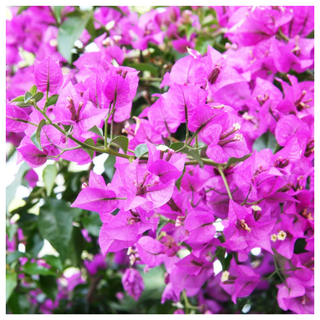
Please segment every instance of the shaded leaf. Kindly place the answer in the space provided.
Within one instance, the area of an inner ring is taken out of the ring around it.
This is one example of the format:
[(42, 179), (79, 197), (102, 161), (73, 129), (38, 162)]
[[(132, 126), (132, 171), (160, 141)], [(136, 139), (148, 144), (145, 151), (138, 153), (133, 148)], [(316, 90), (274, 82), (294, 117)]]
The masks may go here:
[(152, 75), (157, 76), (158, 74), (158, 70), (154, 65), (147, 63), (130, 63), (129, 66), (139, 71), (149, 71)]
[(277, 144), (278, 146), (275, 136), (269, 131), (263, 134), (254, 142), (253, 147), (254, 150), (260, 151), (264, 149), (271, 149), (274, 154), (277, 147)]
[(40, 213), (38, 219), (38, 227), (40, 233), (43, 238), (48, 240), (53, 247), (58, 251), (63, 261), (66, 257), (66, 254), (70, 241), (73, 227), (72, 224), (73, 213), (74, 209), (70, 208), (64, 201), (55, 199), (47, 198), (45, 203), (40, 209)]
[(99, 214), (95, 212), (91, 212), (89, 216), (83, 218), (82, 221), (83, 224), (85, 228), (89, 233), (90, 234), (98, 238), (102, 224)]
[(46, 255), (41, 258), (42, 259), (53, 268), (58, 270), (61, 271), (63, 270), (63, 266), (60, 257), (58, 257), (51, 255)]
[(26, 252), (31, 253), (29, 254), (33, 257), (37, 257), (38, 254), (41, 250), (43, 246), (44, 242), (43, 238), (40, 236), (38, 232), (33, 232), (32, 234), (28, 236), (27, 241), (26, 248)]
[(105, 173), (111, 182), (112, 179), (115, 171), (115, 169), (114, 165), (116, 160), (115, 157), (116, 156), (108, 155), (108, 157), (106, 161), (105, 160), (104, 164)]
[(37, 264), (37, 262), (33, 262), (27, 261), (22, 267), (22, 272), (26, 273), (30, 275), (55, 275), (55, 272), (43, 266)]
[(40, 275), (39, 282), (41, 290), (46, 294), (48, 298), (49, 298), (53, 301), (55, 300), (58, 292), (57, 282), (57, 278), (54, 276), (46, 276)]
[(15, 273), (6, 273), (6, 302), (7, 302), (11, 295), (17, 284), (17, 274)]

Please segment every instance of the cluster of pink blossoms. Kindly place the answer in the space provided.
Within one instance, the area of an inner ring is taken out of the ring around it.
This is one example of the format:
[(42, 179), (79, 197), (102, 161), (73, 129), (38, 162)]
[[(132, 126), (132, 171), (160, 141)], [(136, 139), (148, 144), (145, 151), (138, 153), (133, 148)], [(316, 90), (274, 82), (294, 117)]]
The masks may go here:
[[(101, 7), (95, 18), (105, 24), (115, 20), (116, 28), (96, 39), (100, 51), (84, 54), (74, 63), (76, 70), (64, 75), (55, 59), (48, 57), (35, 63), (33, 77), (36, 88), (27, 99), (19, 97), (13, 102), (7, 102), (7, 131), (24, 134), (18, 149), (18, 161), (26, 161), (32, 168), (42, 165), (49, 159), (64, 159), (81, 164), (90, 163), (97, 152), (116, 155), (115, 173), (111, 182), (107, 185), (103, 177), (91, 171), (89, 180), (71, 206), (98, 212), (103, 223), (99, 237), (102, 254), (127, 251), (130, 263), (122, 279), (123, 285), (128, 294), (138, 300), (144, 288), (143, 280), (136, 266), (142, 264), (145, 271), (163, 264), (166, 270), (162, 304), (167, 300), (178, 302), (182, 293), (197, 298), (199, 311), (206, 313), (218, 313), (221, 309), (220, 303), (231, 298), (234, 303), (256, 290), (265, 290), (269, 285), (267, 274), (278, 274), (281, 281), (278, 285), (278, 304), (282, 309), (298, 313), (314, 313), (314, 81), (299, 82), (297, 75), (314, 67), (314, 40), (306, 38), (313, 29), (313, 7), (215, 7), (219, 22), (230, 42), (224, 55), (208, 45), (205, 56), (191, 48), (187, 49), (189, 54), (176, 62), (160, 84), (167, 92), (153, 95), (156, 101), (131, 121), (131, 108), (139, 83), (138, 71), (121, 65), (125, 55), (120, 45), (130, 43), (133, 48), (145, 50), (150, 42), (162, 44), (164, 35), (161, 25), (167, 25), (166, 36), (174, 35), (175, 21), (194, 18), (192, 15), (179, 16), (179, 9), (173, 7), (160, 14), (155, 9), (137, 18), (133, 13), (123, 17)], [(107, 136), (107, 129), (115, 123), (123, 123), (123, 138)], [(182, 124), (185, 128), (185, 141), (177, 141), (172, 136)], [(273, 146), (258, 147), (263, 137), (275, 138)], [(215, 274), (213, 264), (222, 257), (224, 263), (222, 272)], [(303, 253), (294, 253), (297, 239), (304, 241)], [(175, 39), (177, 46), (192, 47), (185, 39)], [(251, 251), (260, 248), (259, 258), (253, 264)], [(293, 69), (297, 76), (288, 74)], [(112, 64), (114, 58), (120, 66)]]

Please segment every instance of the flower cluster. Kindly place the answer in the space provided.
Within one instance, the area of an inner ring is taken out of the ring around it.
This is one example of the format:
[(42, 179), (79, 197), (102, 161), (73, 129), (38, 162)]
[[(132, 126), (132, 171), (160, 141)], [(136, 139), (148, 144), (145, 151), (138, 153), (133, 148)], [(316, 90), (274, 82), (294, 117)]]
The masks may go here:
[[(74, 64), (77, 69), (61, 70), (58, 51), (53, 56), (44, 40), (37, 52), (29, 92), (12, 100), (13, 85), (7, 103), (7, 131), (22, 134), (18, 149), (18, 161), (25, 161), (33, 168), (43, 165), (49, 159), (62, 159), (88, 165), (96, 155), (103, 153), (116, 157), (114, 175), (110, 183), (92, 171), (71, 207), (98, 212), (102, 222), (99, 239), (102, 255), (126, 251), (129, 259), (122, 280), (123, 287), (129, 295), (138, 300), (145, 287), (138, 266), (144, 265), (144, 272), (161, 265), (165, 267), (164, 287), (161, 303), (170, 300), (178, 304), (181, 294), (187, 300), (186, 308), (194, 308), (203, 313), (217, 313), (222, 311), (224, 302), (230, 299), (236, 304), (238, 298), (248, 297), (253, 291), (266, 290), (271, 286), (270, 279), (277, 276), (277, 300), (281, 309), (299, 313), (313, 313), (314, 292), (314, 80), (299, 80), (299, 75), (309, 72), (311, 78), (314, 64), (314, 40), (307, 37), (313, 30), (313, 7), (214, 7), (218, 22), (228, 40), (223, 54), (209, 45), (204, 56), (195, 49), (196, 33), (184, 35), (182, 31), (189, 25), (195, 30), (200, 29), (199, 17), (192, 12), (174, 7), (150, 11), (139, 16), (125, 7), (120, 7), (124, 14), (110, 8), (99, 8), (94, 14), (94, 27), (105, 26), (107, 31), (94, 40), (100, 51), (84, 53)], [(161, 93), (154, 93), (150, 104), (137, 116), (132, 116), (132, 107), (139, 85), (139, 71), (123, 63), (135, 49), (144, 50), (152, 43), (160, 46), (168, 40), (178, 52), (187, 52), (164, 76), (160, 85)], [(40, 21), (27, 22), (13, 19), (10, 25), (26, 23), (35, 28), (41, 23), (51, 23), (43, 14)], [(100, 256), (95, 264), (85, 263), (89, 273), (94, 275), (99, 267), (106, 268)], [(30, 52), (37, 46), (37, 39), (28, 38), (23, 45)], [(54, 32), (50, 26), (42, 37), (49, 39)], [(197, 306), (191, 306), (186, 297), (196, 297)], [(121, 126), (123, 135), (115, 135), (115, 124)], [(183, 129), (184, 138), (179, 140), (174, 135)], [(11, 50), (16, 50), (15, 41), (10, 38)], [(212, 267), (221, 264), (221, 271)], [(258, 247), (260, 254), (252, 254)]]

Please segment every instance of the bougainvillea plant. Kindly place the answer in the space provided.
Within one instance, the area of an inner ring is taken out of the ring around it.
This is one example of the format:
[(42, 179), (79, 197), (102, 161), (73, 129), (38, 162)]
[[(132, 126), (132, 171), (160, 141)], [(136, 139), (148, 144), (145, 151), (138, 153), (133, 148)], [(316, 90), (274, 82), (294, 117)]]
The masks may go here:
[(6, 115), (7, 163), (16, 170), (14, 181), (8, 181), (6, 215), (6, 290), (7, 313), (287, 313), (314, 314), (314, 20), (314, 7), (40, 7), (7, 7), (6, 36), (6, 78), (7, 82)]

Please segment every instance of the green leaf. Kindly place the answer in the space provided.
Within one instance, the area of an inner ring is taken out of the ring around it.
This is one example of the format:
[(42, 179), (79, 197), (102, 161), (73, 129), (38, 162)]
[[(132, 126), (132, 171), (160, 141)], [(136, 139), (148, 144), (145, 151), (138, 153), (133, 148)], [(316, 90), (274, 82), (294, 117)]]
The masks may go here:
[(32, 98), (37, 102), (41, 100), (42, 100), (42, 99), (44, 95), (42, 92), (38, 92), (34, 94)]
[(59, 270), (59, 271), (63, 271), (63, 266), (61, 261), (60, 258), (52, 255), (46, 255), (41, 258), (42, 259), (53, 268)]
[(27, 261), (22, 267), (22, 272), (26, 273), (30, 275), (55, 275), (56, 273), (49, 269), (43, 266), (37, 264), (37, 262), (33, 262)]
[(58, 292), (57, 282), (57, 278), (54, 276), (44, 276), (40, 275), (39, 282), (41, 290), (47, 295), (47, 297), (53, 301), (55, 300)]
[(31, 99), (33, 95), (29, 92), (26, 92), (24, 98), (24, 103), (26, 103)]
[(68, 247), (66, 264), (67, 263), (71, 263), (71, 266), (76, 267), (80, 267), (81, 261), (81, 254), (85, 248), (86, 242), (83, 237), (81, 230), (82, 229), (78, 227), (74, 227), (72, 233), (72, 235), (70, 243)]
[(21, 183), (21, 181), (25, 174), (30, 168), (27, 163), (23, 162), (19, 169), (18, 173), (17, 173), (15, 178), (13, 182), (7, 187), (6, 188), (6, 210), (8, 213), (8, 208), (10, 204), (15, 197), (16, 192)]
[(54, 15), (55, 18), (58, 24), (62, 23), (61, 22), (61, 12), (64, 7), (65, 6), (52, 6), (53, 11)]
[(18, 15), (29, 8), (31, 6), (20, 6), (18, 11), (17, 14)]
[(50, 96), (47, 101), (46, 106), (47, 107), (53, 105), (55, 105), (59, 97), (59, 94), (55, 94), (51, 96)]
[(21, 95), (17, 97), (10, 101), (13, 102), (24, 102), (24, 95)]
[(36, 94), (37, 90), (37, 89), (36, 85), (34, 85), (29, 89), (29, 93), (33, 96)]
[(148, 71), (153, 75), (156, 77), (157, 77), (158, 73), (158, 69), (153, 65), (149, 63), (130, 63), (129, 66), (139, 71)]
[(182, 142), (175, 142), (170, 145), (170, 149), (172, 149), (176, 151), (177, 150), (182, 148), (185, 144)]
[(157, 237), (158, 237), (160, 233), (162, 228), (168, 223), (170, 222), (167, 220), (165, 220), (161, 221), (160, 219), (160, 222), (157, 227), (156, 236)]
[(185, 165), (183, 171), (181, 175), (178, 179), (175, 184), (178, 190), (180, 191), (181, 187), (181, 182), (186, 170), (186, 166)]
[(58, 42), (58, 50), (62, 55), (68, 62), (70, 65), (72, 62), (72, 50), (74, 46), (74, 41), (78, 40), (88, 21), (91, 18), (92, 14), (87, 13), (79, 16), (74, 16), (70, 17), (62, 23), (63, 24), (59, 27)]
[(182, 151), (181, 152), (186, 154), (190, 156), (197, 161), (202, 168), (203, 168), (203, 162), (200, 155), (199, 155), (198, 151), (187, 148)]
[(148, 152), (148, 148), (146, 144), (144, 142), (143, 144), (139, 144), (138, 147), (137, 145), (134, 151), (136, 156), (137, 157), (139, 158)]
[(260, 151), (264, 149), (271, 149), (274, 154), (276, 149), (278, 145), (275, 136), (269, 131), (267, 131), (267, 132), (263, 134), (254, 142), (253, 147), (254, 150)]
[(40, 209), (40, 213), (38, 219), (38, 226), (39, 232), (44, 239), (48, 240), (53, 247), (58, 251), (63, 261), (66, 257), (66, 253), (70, 242), (73, 227), (72, 225), (73, 215), (74, 209), (69, 207), (64, 201), (50, 198), (47, 198), (44, 205)]
[(114, 166), (116, 160), (115, 157), (116, 156), (108, 155), (108, 157), (104, 164), (105, 173), (109, 179), (111, 181), (113, 177), (115, 171), (115, 167)]
[(127, 153), (129, 141), (127, 137), (123, 136), (117, 136), (117, 137), (113, 139), (110, 143), (110, 144), (114, 145), (119, 148), (123, 150), (126, 154)]
[(225, 248), (221, 247), (217, 247), (215, 254), (215, 255), (218, 259), (220, 262), (222, 266), (223, 270), (226, 270), (225, 259)]
[(19, 101), (15, 104), (18, 106), (22, 108), (26, 108), (31, 106), (31, 104), (29, 103), (24, 103), (23, 101)]
[(200, 36), (196, 38), (196, 44), (195, 49), (203, 55), (207, 50), (207, 46), (209, 45), (213, 46), (214, 40), (212, 39), (208, 39), (208, 37), (206, 36)]
[(93, 236), (98, 237), (100, 232), (100, 229), (102, 225), (101, 219), (99, 214), (95, 212), (91, 212), (89, 216), (82, 218), (82, 222), (86, 230)]
[(7, 220), (6, 232), (8, 236), (8, 240), (11, 241), (12, 241), (13, 237), (18, 229), (18, 225), (16, 224), (12, 224)]
[(97, 35), (97, 32), (94, 26), (94, 21), (93, 17), (89, 19), (85, 27), (87, 31), (88, 31), (91, 36), (91, 39), (95, 39)]
[(15, 273), (6, 273), (6, 302), (7, 302), (11, 295), (17, 284), (17, 274)]
[(198, 162), (201, 167), (203, 167), (203, 162), (200, 155), (199, 155), (198, 151), (194, 150), (193, 150), (187, 146), (182, 142), (176, 142), (170, 145), (170, 147), (171, 149), (176, 150), (174, 151), (181, 149), (183, 146), (184, 148), (179, 152), (184, 153), (190, 156)]
[[(85, 140), (84, 143), (89, 145), (91, 146), (95, 146), (94, 140), (91, 138), (89, 138)], [(94, 150), (89, 149), (87, 148), (82, 149), (87, 152), (90, 156), (91, 159), (93, 159), (94, 154)]]
[(196, 32), (196, 28), (194, 28), (191, 24), (188, 24), (186, 27), (186, 34), (187, 40), (190, 40), (191, 35), (195, 30)]
[(37, 257), (38, 254), (41, 250), (44, 244), (44, 241), (37, 231), (28, 236), (27, 241), (26, 248), (26, 252), (31, 253), (29, 254), (33, 257)]
[(95, 124), (95, 126), (88, 130), (89, 131), (94, 133), (102, 137), (104, 137), (104, 136), (103, 132), (101, 128), (98, 128)]
[(35, 132), (30, 137), (32, 141), (40, 151), (43, 151), (43, 148), (42, 148), (40, 139), (41, 135), (41, 131), (44, 125), (46, 125), (46, 120), (44, 119), (42, 119), (39, 124)]
[(22, 257), (25, 257), (26, 255), (26, 254), (19, 251), (15, 251), (10, 253), (6, 256), (6, 262), (9, 266), (10, 265), (15, 261)]
[(50, 196), (53, 189), (55, 183), (55, 179), (58, 173), (58, 170), (55, 164), (51, 164), (53, 165), (48, 165), (44, 168), (43, 173), (43, 178), (44, 184), (46, 188), (46, 193), (48, 197)]
[(122, 10), (120, 7), (116, 6), (108, 6), (108, 7), (113, 9), (119, 12), (124, 16), (126, 16), (126, 15)]
[(249, 158), (252, 154), (251, 153), (244, 156), (241, 158), (235, 158), (233, 157), (229, 159), (227, 163), (227, 167), (228, 167), (236, 163), (242, 162)]
[(30, 301), (28, 298), (27, 294), (23, 292), (24, 293), (13, 291), (10, 298), (7, 303), (8, 309), (14, 314), (26, 314), (30, 312)]

